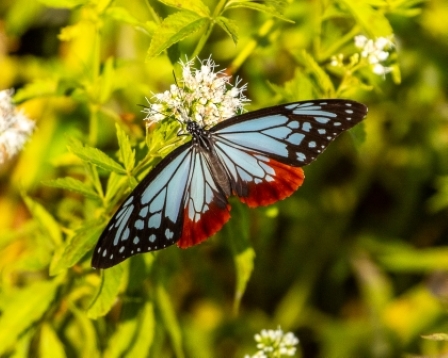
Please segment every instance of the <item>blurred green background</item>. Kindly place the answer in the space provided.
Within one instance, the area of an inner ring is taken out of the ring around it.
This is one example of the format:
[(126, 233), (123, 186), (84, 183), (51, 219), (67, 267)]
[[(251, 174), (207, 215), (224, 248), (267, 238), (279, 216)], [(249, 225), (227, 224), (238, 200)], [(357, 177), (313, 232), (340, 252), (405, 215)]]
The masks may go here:
[[(173, 1), (3, 0), (0, 4), (0, 89), (16, 88), (15, 100), (20, 109), (36, 121), (36, 131), (20, 154), (0, 167), (0, 355), (8, 357), (239, 357), (256, 352), (253, 336), (262, 329), (281, 329), (293, 332), (300, 340), (297, 356), (330, 358), (357, 357), (439, 357), (448, 354), (448, 316), (445, 309), (448, 296), (448, 4), (445, 0), (417, 1), (275, 1), (261, 2)], [(172, 149), (165, 146), (176, 142), (176, 129), (161, 125), (146, 134), (141, 107), (152, 94), (166, 90), (173, 81), (173, 62), (196, 56), (209, 58), (249, 85), (246, 95), (252, 101), (245, 109), (252, 110), (284, 102), (327, 97), (344, 97), (361, 101), (370, 107), (365, 123), (338, 138), (320, 158), (305, 169), (305, 184), (290, 198), (269, 207), (252, 210), (232, 199), (232, 218), (222, 231), (202, 245), (184, 251), (174, 247), (156, 253), (136, 256), (118, 266), (99, 273), (90, 267), (91, 250), (116, 205), (155, 163)], [(348, 66), (338, 70), (330, 65), (332, 55), (356, 53), (352, 38), (360, 33), (370, 38), (394, 35), (396, 47), (390, 54), (392, 73), (377, 76), (367, 67), (351, 72)], [(144, 168), (127, 168), (122, 175), (89, 157), (91, 146), (100, 149), (122, 166), (116, 130), (128, 137), (137, 161), (146, 160)], [(55, 179), (68, 177), (78, 180), (71, 191)], [(190, 27), (170, 28), (168, 19), (184, 22)]]

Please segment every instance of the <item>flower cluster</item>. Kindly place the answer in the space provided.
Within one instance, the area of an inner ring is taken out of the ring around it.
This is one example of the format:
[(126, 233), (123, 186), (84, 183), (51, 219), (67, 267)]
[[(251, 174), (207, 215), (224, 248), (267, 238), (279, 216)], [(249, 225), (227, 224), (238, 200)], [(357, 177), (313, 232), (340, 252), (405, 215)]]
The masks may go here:
[(298, 338), (294, 336), (294, 334), (290, 332), (285, 334), (282, 329), (278, 328), (277, 330), (262, 330), (260, 333), (255, 335), (255, 340), (257, 343), (257, 348), (259, 351), (254, 355), (250, 356), (246, 354), (245, 358), (266, 358), (283, 357), (294, 356), (296, 352), (296, 346), (299, 342)]
[[(361, 67), (361, 66), (366, 64), (371, 67), (374, 74), (383, 76), (392, 71), (392, 67), (387, 67), (384, 63), (389, 59), (390, 51), (394, 48), (393, 37), (379, 37), (374, 40), (370, 39), (363, 35), (359, 35), (354, 38), (355, 46), (362, 52), (356, 53), (349, 58), (349, 68)], [(343, 67), (345, 59), (343, 54), (339, 54), (332, 57), (331, 65), (337, 67)]]
[(389, 56), (389, 52), (394, 46), (392, 40), (392, 38), (380, 37), (374, 40), (368, 38), (362, 35), (355, 36), (355, 46), (361, 49), (361, 57), (367, 59), (368, 63), (372, 66), (372, 70), (375, 74), (380, 75), (384, 75), (392, 70), (390, 67), (385, 67), (382, 63), (387, 60)]
[(163, 120), (167, 118), (172, 118), (182, 123), (190, 120), (195, 121), (204, 127), (209, 127), (214, 125), (219, 122), (242, 112), (244, 102), (248, 101), (242, 92), (246, 89), (246, 85), (239, 87), (238, 81), (233, 87), (230, 83), (230, 76), (226, 75), (223, 70), (214, 72), (216, 66), (214, 62), (210, 59), (201, 62), (201, 69), (193, 69), (194, 61), (180, 62), (182, 67), (182, 77), (177, 85), (171, 85), (170, 90), (157, 94), (153, 96), (155, 103), (149, 103), (148, 108), (145, 108), (143, 112), (147, 114), (145, 118), (149, 124)]
[(35, 122), (26, 117), (22, 112), (17, 110), (12, 102), (12, 98), (13, 90), (2, 90), (0, 93), (0, 164), (2, 164), (22, 149), (25, 143), (34, 130)]

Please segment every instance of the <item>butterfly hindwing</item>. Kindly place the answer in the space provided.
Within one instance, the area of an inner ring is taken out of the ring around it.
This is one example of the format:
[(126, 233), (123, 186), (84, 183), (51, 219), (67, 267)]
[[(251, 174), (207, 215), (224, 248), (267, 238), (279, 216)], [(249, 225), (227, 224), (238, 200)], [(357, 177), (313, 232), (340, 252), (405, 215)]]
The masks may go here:
[(180, 247), (185, 248), (200, 243), (220, 230), (230, 217), (230, 207), (227, 200), (230, 190), (226, 190), (225, 186), (229, 184), (226, 176), (221, 184), (219, 176), (225, 175), (224, 169), (220, 170), (219, 163), (216, 163), (215, 158), (201, 148), (195, 149), (192, 158), (192, 168), (188, 185), (186, 189), (183, 212), (184, 217), (182, 235), (177, 244)]
[(173, 151), (156, 166), (137, 186), (116, 212), (101, 235), (93, 253), (92, 266), (96, 268), (105, 268), (113, 266), (134, 254), (162, 249), (177, 242), (182, 234), (184, 192), (188, 183), (193, 151), (191, 147), (191, 143), (187, 143)]

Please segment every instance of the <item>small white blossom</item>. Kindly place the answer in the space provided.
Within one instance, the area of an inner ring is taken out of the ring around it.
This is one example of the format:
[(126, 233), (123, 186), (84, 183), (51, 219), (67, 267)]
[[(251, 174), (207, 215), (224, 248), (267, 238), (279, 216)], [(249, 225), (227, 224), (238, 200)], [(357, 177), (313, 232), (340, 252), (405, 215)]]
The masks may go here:
[(0, 164), (2, 164), (22, 149), (25, 143), (34, 130), (35, 125), (34, 121), (30, 120), (24, 113), (16, 109), (16, 108), (12, 102), (12, 98), (13, 90), (2, 90), (0, 93)]
[(387, 67), (384, 63), (389, 59), (390, 51), (394, 48), (393, 37), (379, 37), (374, 40), (370, 39), (363, 35), (359, 35), (354, 37), (354, 43), (356, 48), (360, 49), (360, 53), (355, 53), (346, 59), (343, 54), (339, 54), (332, 56), (330, 65), (334, 67), (345, 68), (351, 71), (364, 66), (369, 66), (374, 74), (383, 76), (392, 71), (392, 67)]
[(394, 46), (392, 39), (392, 37), (387, 38), (385, 37), (380, 37), (374, 40), (368, 38), (363, 35), (359, 35), (354, 38), (355, 46), (361, 49), (361, 57), (366, 59), (371, 66), (374, 73), (378, 75), (384, 75), (390, 72), (391, 68), (383, 65), (382, 62), (386, 61), (389, 56), (389, 52)]
[(254, 355), (250, 356), (246, 354), (245, 358), (262, 358), (285, 357), (294, 356), (296, 352), (296, 346), (299, 342), (298, 338), (294, 336), (294, 334), (290, 332), (285, 334), (282, 329), (278, 328), (277, 330), (263, 330), (258, 334), (255, 335), (255, 340), (257, 343), (257, 348), (259, 351)]
[(158, 122), (167, 118), (172, 118), (182, 123), (190, 120), (198, 122), (202, 127), (210, 127), (219, 122), (242, 112), (244, 103), (249, 100), (242, 93), (246, 89), (246, 85), (238, 87), (239, 81), (233, 87), (230, 83), (230, 76), (226, 75), (223, 70), (214, 73), (216, 65), (210, 58), (204, 62), (202, 60), (200, 69), (193, 69), (194, 61), (180, 62), (182, 66), (182, 77), (177, 85), (171, 85), (168, 91), (152, 95), (156, 103), (149, 103), (149, 106), (142, 111), (146, 114), (145, 120), (148, 120), (148, 125), (154, 122)]

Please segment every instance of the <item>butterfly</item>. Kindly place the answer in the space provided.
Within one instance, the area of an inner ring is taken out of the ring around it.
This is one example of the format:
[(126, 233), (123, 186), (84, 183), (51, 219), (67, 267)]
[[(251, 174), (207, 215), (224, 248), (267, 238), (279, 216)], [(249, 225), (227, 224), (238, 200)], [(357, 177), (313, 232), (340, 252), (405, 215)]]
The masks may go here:
[(95, 269), (111, 267), (136, 254), (162, 249), (177, 243), (178, 247), (186, 248), (200, 243), (220, 230), (230, 217), (229, 197), (235, 195), (250, 207), (269, 205), (290, 195), (300, 187), (304, 179), (304, 173), (302, 167), (314, 161), (337, 136), (363, 120), (367, 113), (367, 106), (350, 100), (329, 99), (298, 102), (275, 106), (236, 116), (223, 121), (208, 129), (193, 121), (186, 121), (186, 130), (192, 139), (168, 154), (136, 187), (115, 213), (101, 235), (93, 252), (92, 265)]

